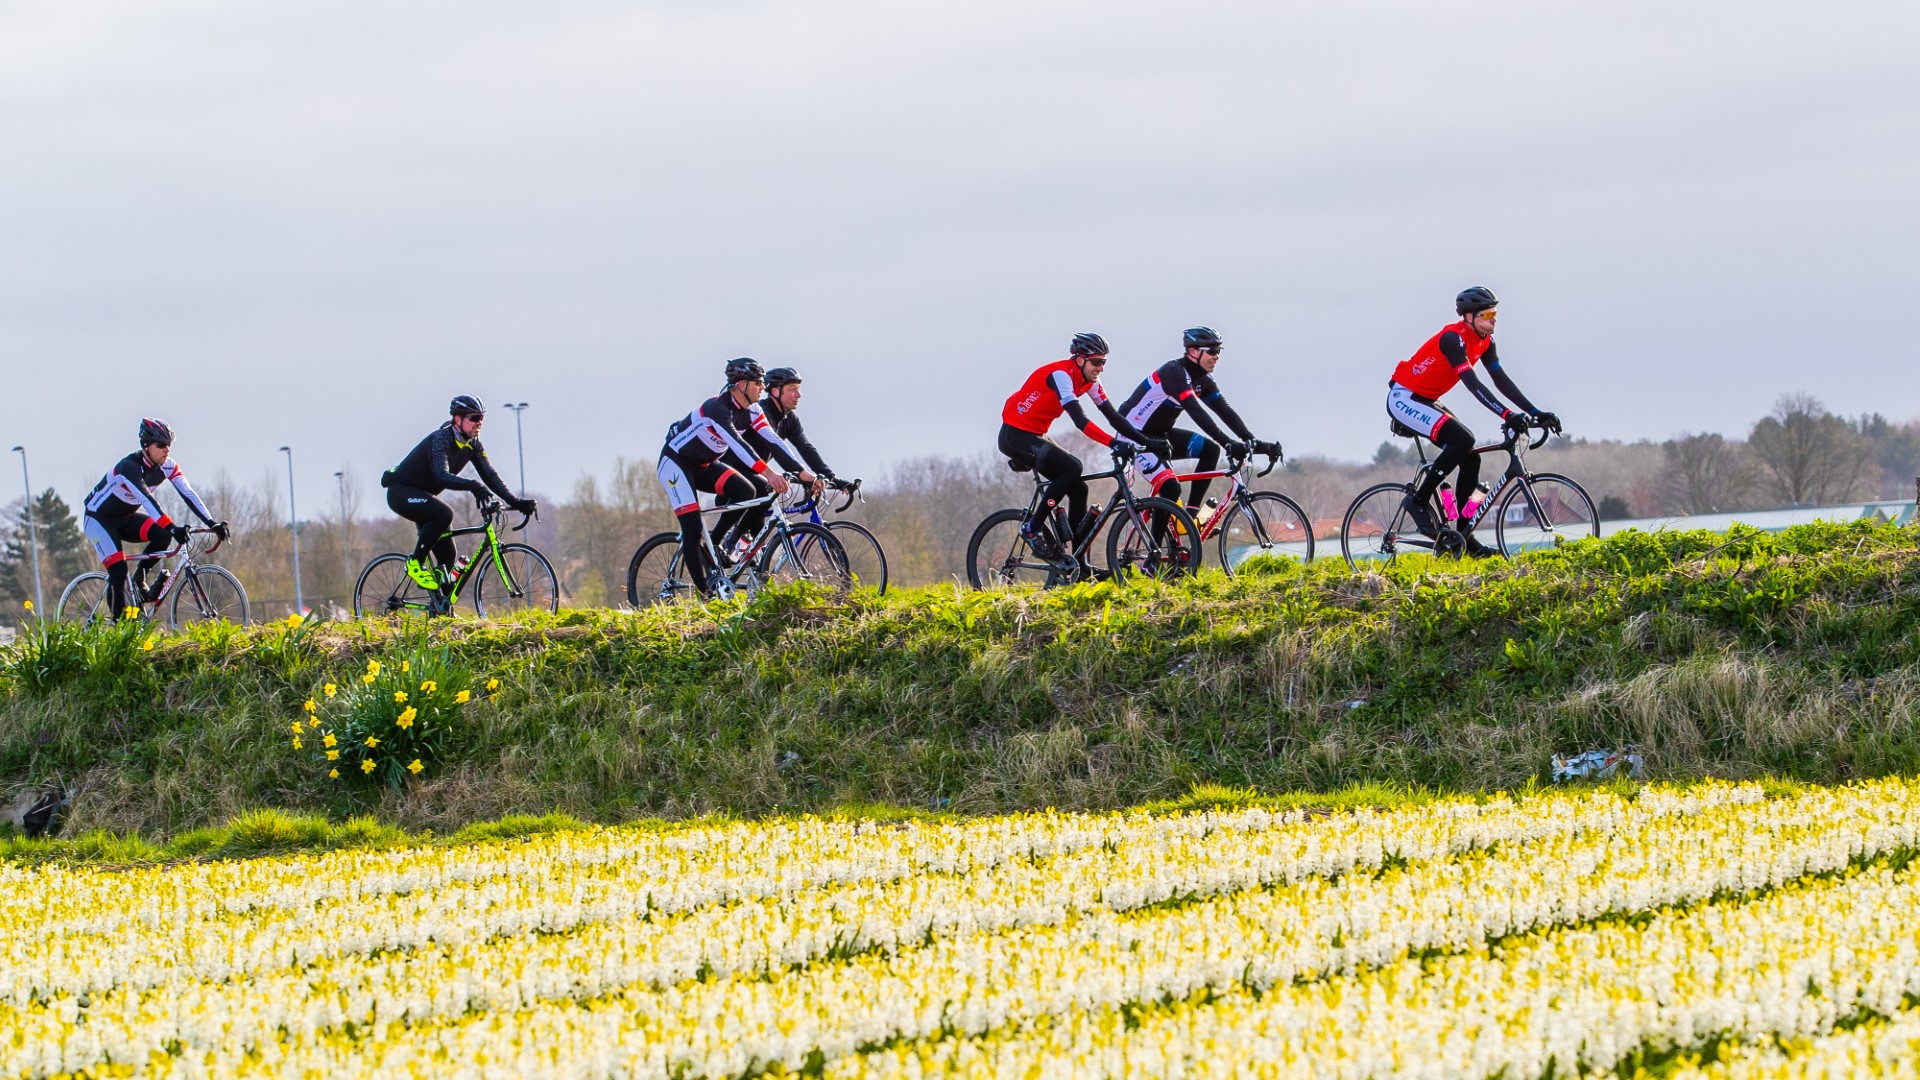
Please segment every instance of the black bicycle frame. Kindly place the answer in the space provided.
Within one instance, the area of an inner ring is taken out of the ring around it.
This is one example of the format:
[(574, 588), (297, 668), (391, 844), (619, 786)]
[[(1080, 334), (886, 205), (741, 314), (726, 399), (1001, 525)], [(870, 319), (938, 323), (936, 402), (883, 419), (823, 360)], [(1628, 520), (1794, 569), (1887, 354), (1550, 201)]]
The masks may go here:
[[(1129, 513), (1135, 512), (1134, 496), (1125, 478), (1126, 464), (1116, 461), (1114, 468), (1097, 474), (1083, 474), (1079, 479), (1084, 482), (1113, 478), (1116, 482), (1115, 494), (1100, 508), (1091, 526), (1085, 530), (1085, 537), (1066, 554), (1077, 560), (1089, 549), (1110, 517), (1116, 516), (1118, 507), (1124, 503)], [(1045, 489), (1052, 481), (1035, 473), (1035, 491), (1022, 521), (1030, 524), (1043, 504)]]

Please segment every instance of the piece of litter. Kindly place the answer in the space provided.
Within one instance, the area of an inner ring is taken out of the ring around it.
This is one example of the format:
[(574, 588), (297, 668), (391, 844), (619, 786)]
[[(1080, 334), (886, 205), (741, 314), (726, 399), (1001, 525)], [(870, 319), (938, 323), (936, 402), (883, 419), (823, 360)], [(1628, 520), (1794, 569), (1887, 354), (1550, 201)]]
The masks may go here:
[(1357, 709), (1366, 705), (1367, 701), (1363, 699), (1347, 701), (1346, 706), (1350, 709)]
[(1555, 783), (1575, 779), (1610, 779), (1624, 773), (1631, 778), (1640, 779), (1644, 772), (1643, 756), (1629, 747), (1616, 751), (1593, 750), (1575, 755), (1554, 755), (1552, 777)]

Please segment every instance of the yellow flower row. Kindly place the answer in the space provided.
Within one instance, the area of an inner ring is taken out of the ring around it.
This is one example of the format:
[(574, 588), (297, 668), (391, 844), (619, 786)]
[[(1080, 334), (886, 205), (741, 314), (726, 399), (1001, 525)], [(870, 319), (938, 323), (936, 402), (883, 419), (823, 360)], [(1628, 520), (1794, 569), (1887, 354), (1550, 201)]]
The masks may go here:
[[(1851, 856), (1914, 843), (1915, 791), (1889, 783), (1752, 805), (1733, 803), (1682, 818), (1611, 808), (1626, 824), (1612, 833), (1563, 831), (1536, 842), (1374, 874), (1308, 877), (1283, 888), (1236, 893), (1170, 911), (1069, 913), (1057, 923), (1000, 933), (952, 922), (951, 937), (892, 955), (866, 955), (767, 976), (761, 963), (726, 977), (696, 946), (701, 937), (751, 941), (757, 928), (763, 954), (812, 934), (804, 955), (819, 956), (822, 934), (913, 917), (931, 898), (902, 891), (889, 913), (873, 898), (847, 897), (810, 921), (763, 919), (758, 927), (712, 922), (679, 939), (680, 972), (658, 966), (676, 958), (665, 933), (629, 921), (580, 935), (476, 941), (461, 949), (428, 949), (407, 957), (323, 959), (227, 986), (169, 984), (156, 994), (100, 994), (89, 1004), (87, 1021), (57, 1055), (67, 1068), (88, 1065), (87, 1046), (117, 1062), (175, 1041), (238, 1068), (247, 1055), (333, 1045), (346, 1022), (374, 1029), (400, 1018), (440, 1026), (472, 1009), (522, 1009), (544, 1016), (577, 1013), (569, 998), (611, 993), (650, 1043), (673, 1048), (676, 1062), (802, 1060), (817, 1050), (838, 1056), (875, 1039), (916, 1038), (948, 1026), (971, 1032), (1080, 1007), (1232, 987), (1244, 979), (1262, 985), (1391, 961), (1415, 949), (1476, 947), (1487, 938), (1544, 922), (1572, 920), (1783, 881), (1844, 865)], [(1049, 880), (1037, 873), (976, 890), (981, 900), (1016, 905), (1027, 892), (1045, 912)], [(1206, 838), (1220, 861), (1242, 862), (1250, 831), (1216, 830)], [(7, 1017), (5, 1026), (51, 1034), (63, 1003)], [(701, 982), (652, 988), (689, 974), (695, 959), (716, 973)], [(966, 896), (931, 899), (968, 911)]]

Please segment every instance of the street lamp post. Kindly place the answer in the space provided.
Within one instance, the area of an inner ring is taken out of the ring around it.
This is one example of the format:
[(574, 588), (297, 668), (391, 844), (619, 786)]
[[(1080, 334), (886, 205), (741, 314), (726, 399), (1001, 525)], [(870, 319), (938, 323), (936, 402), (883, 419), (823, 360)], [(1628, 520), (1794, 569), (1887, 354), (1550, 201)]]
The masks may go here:
[(347, 504), (344, 477), (344, 471), (335, 471), (334, 476), (338, 485), (341, 526), (341, 543), (346, 572), (349, 579), (353, 578), (352, 561), (352, 553), (350, 545), (351, 532), (347, 518)]
[(35, 599), (34, 603), (36, 617), (44, 618), (45, 609), (41, 583), (41, 574), (38, 556), (37, 527), (34, 515), (34, 497), (29, 478), (27, 456), (24, 446), (13, 446), (12, 451), (20, 454), (22, 459), (23, 481), (25, 492), (31, 554), (31, 562), (34, 578)]
[(519, 494), (524, 498), (526, 494), (526, 484), (524, 466), (524, 445), (521, 426), (521, 414), (528, 406), (527, 401), (515, 404), (510, 403), (503, 406), (515, 412), (516, 420), (516, 438), (517, 454), (519, 465)]
[(278, 449), (287, 455), (289, 483), (290, 526), (292, 534), (293, 571), (296, 613), (303, 613), (305, 606), (303, 600), (300, 570), (298, 520), (294, 489), (293, 455), (289, 446), (283, 446)]

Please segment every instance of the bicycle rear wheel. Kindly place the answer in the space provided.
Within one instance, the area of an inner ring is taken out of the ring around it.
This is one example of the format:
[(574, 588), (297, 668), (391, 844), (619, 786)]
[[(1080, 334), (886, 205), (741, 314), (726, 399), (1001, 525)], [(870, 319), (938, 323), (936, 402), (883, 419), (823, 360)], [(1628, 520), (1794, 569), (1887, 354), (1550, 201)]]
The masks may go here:
[(838, 591), (850, 588), (851, 578), (846, 551), (834, 534), (824, 526), (807, 523), (789, 524), (787, 539), (781, 539), (777, 533), (750, 572), (757, 574), (766, 586), (783, 585), (807, 581)]
[(356, 583), (353, 599), (353, 610), (356, 617), (376, 617), (407, 613), (430, 614), (436, 609), (438, 597), (429, 593), (414, 581), (405, 569), (408, 556), (397, 553), (388, 553), (377, 557), (366, 566)]
[(1107, 549), (1108, 565), (1115, 579), (1135, 574), (1166, 580), (1189, 576), (1197, 570), (1202, 554), (1198, 529), (1190, 515), (1178, 504), (1156, 497), (1134, 499), (1132, 512), (1123, 509), (1115, 516), (1108, 535)]
[(497, 563), (491, 552), (486, 553), (483, 565), (476, 567), (473, 576), (473, 599), (476, 612), (483, 617), (499, 617), (527, 611), (557, 612), (560, 596), (556, 574), (544, 555), (529, 545), (515, 543), (499, 545)]
[(849, 521), (835, 521), (826, 525), (845, 550), (852, 588), (873, 588), (877, 594), (885, 594), (888, 578), (888, 567), (885, 552), (877, 538), (862, 525)]
[(1402, 550), (1433, 552), (1435, 540), (1418, 532), (1403, 508), (1403, 502), (1410, 489), (1406, 484), (1383, 483), (1365, 490), (1352, 502), (1343, 519), (1340, 536), (1342, 553), (1350, 567), (1358, 569), (1363, 562), (1393, 561)]
[(698, 597), (695, 585), (686, 575), (681, 557), (681, 535), (676, 532), (663, 532), (650, 537), (639, 546), (630, 562), (627, 580), (628, 602), (636, 609)]
[(1245, 504), (1237, 501), (1227, 511), (1218, 536), (1218, 553), (1222, 568), (1230, 575), (1252, 558), (1268, 558), (1307, 562), (1313, 558), (1314, 539), (1311, 522), (1301, 507), (1288, 497), (1274, 492), (1257, 492), (1249, 495)]
[(1516, 482), (1502, 499), (1495, 520), (1496, 545), (1502, 554), (1510, 558), (1522, 551), (1557, 547), (1571, 540), (1598, 537), (1601, 529), (1591, 497), (1577, 482), (1561, 474), (1541, 473), (1527, 477), (1525, 483)]
[(1057, 569), (1051, 562), (1041, 557), (1022, 534), (1020, 527), (1026, 512), (1009, 508), (992, 513), (976, 528), (969, 542), (966, 559), (968, 581), (977, 590), (997, 591), (1020, 585), (1046, 586), (1054, 583)]
[(57, 602), (54, 616), (56, 620), (84, 624), (91, 623), (103, 615), (112, 616), (105, 608), (108, 585), (107, 573), (96, 571), (79, 575), (66, 586)]
[(173, 589), (169, 607), (169, 622), (175, 628), (197, 622), (225, 621), (244, 626), (249, 620), (249, 604), (243, 587), (236, 577), (224, 567), (213, 565), (197, 565), (188, 570), (184, 579)]

